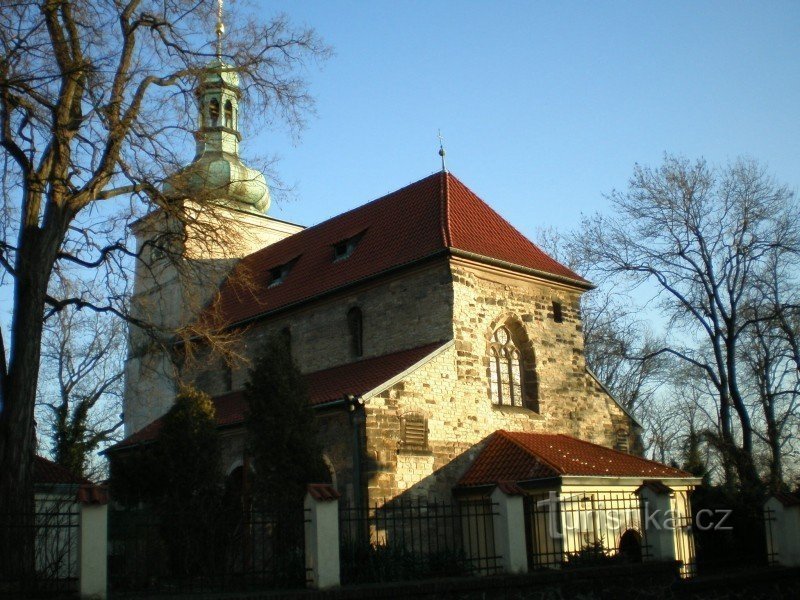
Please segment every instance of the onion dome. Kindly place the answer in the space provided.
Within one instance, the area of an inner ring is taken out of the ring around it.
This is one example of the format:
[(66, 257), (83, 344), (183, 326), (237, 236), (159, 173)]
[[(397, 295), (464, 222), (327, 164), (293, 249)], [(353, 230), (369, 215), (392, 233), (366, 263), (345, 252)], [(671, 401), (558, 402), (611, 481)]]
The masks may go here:
[(241, 137), (238, 127), (240, 91), (238, 74), (233, 66), (216, 57), (206, 67), (196, 92), (200, 114), (200, 129), (195, 134), (197, 146), (193, 162), (169, 178), (165, 184), (164, 189), (166, 195), (184, 198), (203, 198), (236, 208), (265, 214), (270, 204), (270, 196), (265, 176), (259, 171), (245, 165), (239, 155), (239, 144)]

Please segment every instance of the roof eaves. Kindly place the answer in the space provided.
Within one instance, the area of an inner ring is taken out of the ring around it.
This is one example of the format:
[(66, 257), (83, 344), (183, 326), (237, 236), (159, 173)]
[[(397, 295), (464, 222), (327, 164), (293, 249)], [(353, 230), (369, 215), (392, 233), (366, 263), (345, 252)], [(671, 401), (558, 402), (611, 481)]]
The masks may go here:
[(491, 265), (496, 266), (534, 276), (576, 287), (585, 291), (587, 291), (597, 288), (594, 284), (586, 280), (580, 280), (520, 265), (499, 259), (489, 257), (457, 248), (450, 248), (450, 253), (454, 256), (464, 258)]

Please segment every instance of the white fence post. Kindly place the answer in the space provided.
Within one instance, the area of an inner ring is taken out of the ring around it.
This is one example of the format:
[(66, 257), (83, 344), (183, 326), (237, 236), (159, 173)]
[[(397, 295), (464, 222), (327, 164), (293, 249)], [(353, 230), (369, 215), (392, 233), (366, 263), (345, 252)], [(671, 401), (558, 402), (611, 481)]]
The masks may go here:
[(108, 494), (106, 489), (98, 486), (86, 485), (79, 489), (77, 500), (80, 505), (80, 515), (78, 556), (79, 566), (79, 592), (81, 598), (102, 600), (107, 597), (107, 532), (108, 510)]
[(642, 513), (642, 532), (650, 551), (650, 557), (654, 560), (677, 560), (676, 551), (674, 516), (671, 510), (671, 500), (672, 490), (659, 481), (647, 481), (636, 491), (639, 495)]
[(776, 561), (783, 566), (800, 566), (800, 496), (795, 494), (777, 493), (767, 499), (764, 506), (765, 528), (767, 551), (771, 559)]
[(501, 556), (501, 563), (506, 573), (525, 573), (528, 569), (523, 492), (519, 487), (514, 484), (506, 482), (500, 482), (491, 494), (491, 502), (496, 505), (496, 511), (493, 516), (493, 527), (495, 539), (495, 552)]
[(304, 502), (306, 512), (305, 533), (305, 559), (306, 569), (310, 576), (309, 585), (319, 590), (340, 585), (339, 528), (339, 512), (338, 505), (339, 493), (329, 484), (309, 484)]

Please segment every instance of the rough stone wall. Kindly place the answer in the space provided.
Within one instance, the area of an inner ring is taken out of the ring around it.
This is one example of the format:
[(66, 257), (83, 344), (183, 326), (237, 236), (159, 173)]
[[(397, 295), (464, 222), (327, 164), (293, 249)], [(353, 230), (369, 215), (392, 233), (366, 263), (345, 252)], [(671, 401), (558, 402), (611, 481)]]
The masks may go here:
[[(241, 257), (284, 238), (303, 228), (264, 216), (219, 207), (212, 211), (203, 211), (202, 207), (186, 202), (186, 216), (193, 219), (187, 227), (157, 210), (135, 224), (138, 252), (142, 260), (136, 263), (134, 291), (131, 301), (131, 315), (152, 325), (165, 340), (170, 340), (175, 331), (195, 318), (225, 277)], [(161, 345), (155, 344), (149, 334), (131, 324), (128, 336), (128, 357), (126, 361), (124, 411), (125, 434), (130, 435), (167, 411), (175, 398), (177, 377), (169, 358)], [(162, 257), (164, 247), (175, 249), (181, 247), (183, 260), (181, 269)], [(209, 235), (210, 230), (216, 230), (217, 236)]]
[[(384, 279), (317, 303), (311, 304), (257, 323), (243, 337), (242, 355), (252, 358), (264, 341), (286, 329), (290, 331), (292, 356), (302, 372), (308, 373), (371, 357), (379, 356), (447, 339), (451, 336), (452, 288), (449, 269), (446, 262), (442, 261), (397, 277)], [(223, 367), (218, 358), (204, 356), (194, 365), (191, 372), (184, 373), (184, 380), (192, 381), (203, 390), (213, 395), (228, 391)], [(347, 318), (348, 311), (355, 306), (361, 308), (363, 320), (363, 356), (359, 359), (352, 354)], [(240, 364), (232, 371), (231, 386), (234, 390), (243, 388), (248, 378), (248, 364)]]
[[(615, 445), (620, 429), (630, 435), (632, 428), (630, 420), (585, 370), (578, 291), (453, 262), (454, 315), (452, 320), (454, 344), (400, 382), (370, 400), (366, 406), (369, 461), (372, 470), (367, 474), (370, 501), (378, 501), (401, 494), (449, 497), (451, 489), (482, 447), (481, 442), (498, 429), (521, 431), (563, 433), (611, 447)], [(537, 382), (538, 398), (527, 398), (527, 405), (537, 409), (494, 405), (490, 399), (488, 354), (491, 335), (500, 324), (506, 324), (515, 336), (531, 347), (535, 365), (526, 365), (526, 377), (532, 366)], [(402, 417), (409, 412), (424, 414), (428, 423), (428, 448), (423, 451), (407, 451), (400, 445)], [(552, 311), (553, 301), (562, 303), (563, 322), (554, 323)]]

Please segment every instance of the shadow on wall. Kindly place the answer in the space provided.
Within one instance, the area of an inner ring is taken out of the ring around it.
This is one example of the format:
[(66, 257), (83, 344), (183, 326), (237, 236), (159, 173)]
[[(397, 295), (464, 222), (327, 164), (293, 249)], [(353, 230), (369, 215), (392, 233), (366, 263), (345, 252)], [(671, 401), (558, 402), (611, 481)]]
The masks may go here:
[[(452, 491), (461, 477), (472, 464), (483, 449), (491, 436), (491, 434), (458, 455), (445, 464), (401, 491), (396, 486), (402, 479), (401, 470), (405, 467), (404, 460), (413, 463), (415, 458), (423, 459), (436, 456), (438, 452), (410, 452), (398, 451), (395, 462), (379, 462), (376, 452), (370, 452), (365, 465), (365, 478), (368, 483), (370, 505), (381, 506), (423, 500), (451, 502), (453, 498)], [(398, 489), (397, 493), (391, 494), (392, 489)], [(386, 485), (391, 480), (395, 485)], [(381, 490), (386, 490), (386, 494), (381, 494)]]

